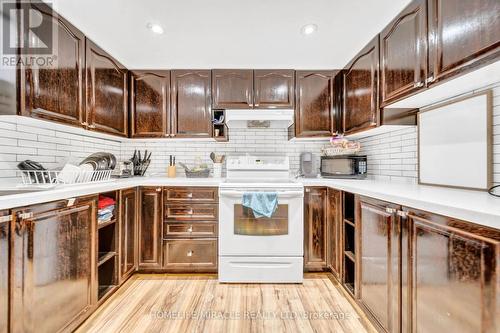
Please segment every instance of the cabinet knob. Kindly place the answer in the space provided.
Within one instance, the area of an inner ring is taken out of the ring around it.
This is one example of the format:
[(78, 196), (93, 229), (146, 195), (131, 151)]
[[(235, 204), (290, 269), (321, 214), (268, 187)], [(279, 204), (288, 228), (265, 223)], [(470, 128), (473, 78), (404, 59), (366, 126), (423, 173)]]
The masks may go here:
[(191, 250), (187, 252), (187, 256), (190, 257), (192, 257), (194, 253), (195, 252)]
[(193, 215), (194, 211), (192, 209), (188, 211), (189, 216), (190, 215)]
[(192, 225), (190, 226), (189, 227), (187, 230), (190, 234), (191, 233), (193, 232), (193, 228)]
[(193, 193), (188, 193), (187, 196), (188, 198), (192, 198), (193, 197)]
[(305, 191), (306, 193), (310, 193), (310, 189), (308, 188), (306, 188)]
[(431, 76), (427, 78), (426, 81), (427, 83), (431, 83), (435, 81), (435, 77), (433, 76)]
[(162, 188), (161, 190), (161, 187), (158, 187), (156, 190), (156, 192), (161, 192)]
[(92, 124), (88, 126), (89, 128), (94, 129), (97, 127), (93, 124)]
[(81, 125), (84, 126), (88, 126), (88, 123), (86, 122), (82, 122)]

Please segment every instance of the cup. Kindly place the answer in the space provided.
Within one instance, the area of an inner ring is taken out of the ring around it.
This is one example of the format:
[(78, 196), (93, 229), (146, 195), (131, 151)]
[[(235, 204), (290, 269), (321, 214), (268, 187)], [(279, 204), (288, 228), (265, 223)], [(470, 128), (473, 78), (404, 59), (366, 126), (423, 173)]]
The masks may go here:
[(167, 174), (168, 178), (176, 178), (176, 166), (168, 166), (167, 170)]
[(214, 135), (215, 137), (219, 137), (220, 133), (220, 129), (214, 129)]
[(213, 177), (216, 178), (221, 178), (222, 176), (222, 163), (214, 163), (213, 168)]

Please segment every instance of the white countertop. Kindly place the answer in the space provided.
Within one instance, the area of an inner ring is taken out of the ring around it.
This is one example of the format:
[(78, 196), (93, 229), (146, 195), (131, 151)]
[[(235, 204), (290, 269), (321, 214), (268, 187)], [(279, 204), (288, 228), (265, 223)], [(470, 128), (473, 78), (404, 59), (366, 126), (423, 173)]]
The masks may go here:
[[(430, 186), (368, 180), (348, 180), (315, 178), (313, 179), (298, 179), (306, 186), (325, 186), (374, 198), (459, 219), (500, 229), (500, 198), (493, 197), (485, 192)], [(193, 178), (142, 177), (136, 178), (115, 180), (103, 183), (80, 185), (63, 185), (51, 190), (4, 196), (0, 196), (0, 209), (7, 209), (74, 197), (139, 186), (217, 186), (226, 179), (222, 178)], [(6, 185), (0, 183), (0, 190)]]

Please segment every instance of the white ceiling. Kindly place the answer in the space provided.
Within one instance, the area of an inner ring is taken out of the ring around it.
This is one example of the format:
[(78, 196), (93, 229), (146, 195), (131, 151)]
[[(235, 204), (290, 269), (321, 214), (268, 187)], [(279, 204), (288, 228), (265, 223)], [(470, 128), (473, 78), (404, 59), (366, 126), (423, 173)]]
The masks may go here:
[[(284, 68), (307, 69), (341, 68), (403, 8), (411, 0), (172, 0), (52, 0), (53, 5), (60, 14), (64, 16), (91, 38), (129, 68)], [(319, 30), (311, 36), (303, 36), (300, 32), (301, 26), (314, 22)], [(145, 27), (148, 22), (161, 24), (166, 32), (162, 35), (155, 35)]]

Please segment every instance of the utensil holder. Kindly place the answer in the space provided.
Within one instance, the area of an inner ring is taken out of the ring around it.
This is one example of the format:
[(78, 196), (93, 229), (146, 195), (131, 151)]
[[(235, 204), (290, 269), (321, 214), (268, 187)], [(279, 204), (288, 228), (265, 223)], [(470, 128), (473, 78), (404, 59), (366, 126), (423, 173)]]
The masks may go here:
[(168, 178), (175, 178), (176, 176), (176, 166), (168, 166), (167, 170), (167, 174)]
[(213, 177), (216, 178), (221, 178), (222, 176), (222, 163), (214, 163), (213, 168)]

